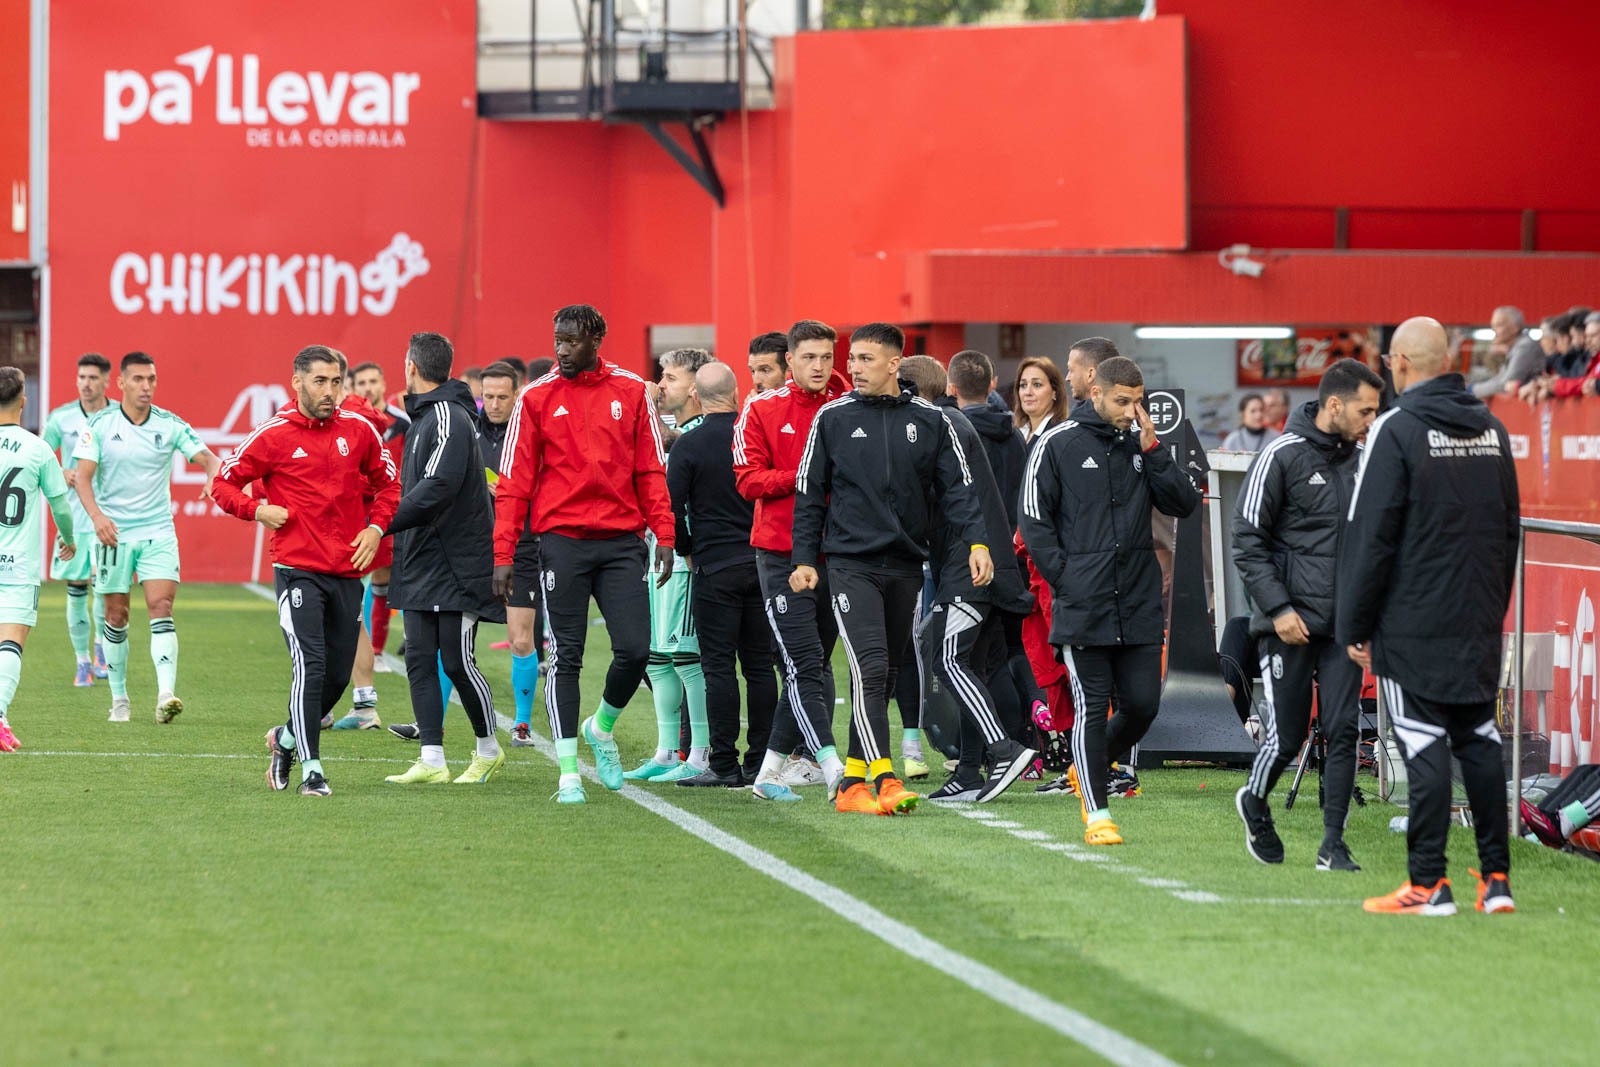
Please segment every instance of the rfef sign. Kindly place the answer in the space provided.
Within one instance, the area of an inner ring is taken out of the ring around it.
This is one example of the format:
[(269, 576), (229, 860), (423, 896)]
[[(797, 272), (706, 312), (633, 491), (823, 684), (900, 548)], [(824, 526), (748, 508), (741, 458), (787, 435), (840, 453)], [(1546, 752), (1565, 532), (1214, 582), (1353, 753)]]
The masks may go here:
[(1154, 426), (1158, 437), (1165, 438), (1179, 428), (1185, 416), (1185, 402), (1184, 391), (1179, 389), (1149, 391), (1144, 398), (1144, 405)]

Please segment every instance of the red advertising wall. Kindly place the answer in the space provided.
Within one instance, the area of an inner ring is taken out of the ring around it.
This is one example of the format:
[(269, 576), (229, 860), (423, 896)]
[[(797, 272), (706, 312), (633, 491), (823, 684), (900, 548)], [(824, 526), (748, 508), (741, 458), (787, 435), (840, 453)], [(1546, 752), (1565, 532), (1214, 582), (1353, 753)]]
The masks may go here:
[[(156, 403), (185, 417), (216, 452), (223, 453), (285, 400), (294, 352), (310, 343), (332, 344), (354, 361), (378, 360), (398, 389), (406, 339), (415, 330), (448, 330), (457, 323), (475, 105), (475, 11), (471, 0), (280, 0), (217, 4), (201, 0), (170, 0), (160, 5), (50, 5), (51, 403), (71, 398), (76, 355), (94, 349), (114, 359), (134, 348), (154, 355), (160, 377)], [(201, 501), (199, 469), (175, 471), (174, 497), (186, 579), (237, 580), (251, 574), (255, 530)]]
[(29, 260), (29, 232), (31, 225), (29, 197), (30, 167), (29, 121), (31, 93), (30, 78), (30, 0), (0, 0), (0, 195), (5, 199), (0, 205), (0, 262)]

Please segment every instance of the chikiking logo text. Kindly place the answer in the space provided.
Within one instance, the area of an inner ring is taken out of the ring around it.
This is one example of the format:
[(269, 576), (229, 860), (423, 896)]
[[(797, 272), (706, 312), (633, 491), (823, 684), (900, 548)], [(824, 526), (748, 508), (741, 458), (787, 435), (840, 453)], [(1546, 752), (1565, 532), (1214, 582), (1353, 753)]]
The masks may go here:
[(418, 72), (334, 71), (277, 71), (264, 74), (260, 55), (218, 54), (211, 44), (174, 56), (174, 68), (145, 73), (133, 70), (107, 70), (104, 75), (103, 137), (118, 142), (127, 128), (146, 122), (167, 126), (194, 124), (210, 103), (217, 125), (243, 127), (248, 145), (263, 147), (404, 147), (413, 96), (422, 86)]
[(400, 289), (431, 269), (422, 244), (400, 232), (367, 262), (359, 265), (328, 253), (287, 254), (263, 253), (229, 254), (174, 251), (168, 254), (124, 252), (114, 259), (109, 276), (111, 302), (120, 313), (215, 315), (240, 311), (251, 316), (287, 314), (302, 316), (366, 314), (385, 317), (394, 309)]

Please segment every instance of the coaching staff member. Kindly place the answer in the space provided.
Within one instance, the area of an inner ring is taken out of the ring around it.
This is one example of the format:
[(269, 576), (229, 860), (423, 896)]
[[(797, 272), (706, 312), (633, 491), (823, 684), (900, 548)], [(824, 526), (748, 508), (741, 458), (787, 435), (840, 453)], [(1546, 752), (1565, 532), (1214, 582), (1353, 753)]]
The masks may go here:
[(540, 539), (543, 572), (541, 592), (550, 640), (546, 698), (560, 769), (558, 803), (584, 803), (585, 797), (577, 764), (582, 656), (588, 630), (588, 605), (592, 595), (605, 620), (614, 653), (597, 714), (583, 723), (582, 733), (595, 755), (597, 772), (607, 789), (621, 789), (623, 771), (611, 728), (643, 679), (649, 654), (650, 618), (643, 533), (647, 526), (657, 539), (653, 567), (662, 583), (670, 578), (675, 534), (658, 421), (641, 378), (600, 358), (599, 350), (607, 329), (602, 315), (590, 305), (559, 308), (554, 317), (557, 369), (524, 388), (507, 433), (495, 502), (494, 590), (504, 600), (512, 591), (515, 550), (526, 526)]
[(1450, 916), (1456, 909), (1445, 864), (1451, 787), (1450, 755), (1459, 760), (1474, 821), (1481, 868), (1477, 908), (1489, 912), (1515, 910), (1509, 886), (1508, 822), (1500, 738), (1494, 719), (1503, 624), (1515, 576), (1520, 500), (1507, 430), (1467, 388), (1461, 374), (1450, 372), (1447, 332), (1432, 318), (1417, 317), (1400, 324), (1386, 357), (1398, 395), (1395, 407), (1376, 420), (1365, 445), (1340, 560), (1336, 638), (1377, 675), (1405, 757), (1410, 793), (1408, 832), (1409, 880), (1393, 893), (1364, 901), (1367, 912)]
[[(337, 406), (343, 377), (338, 355), (325, 346), (310, 346), (295, 355), (291, 383), (297, 398), (252, 432), (222, 464), (211, 488), (214, 501), (233, 516), (269, 528), (280, 625), (292, 656), (289, 722), (266, 732), (270, 757), (267, 780), (273, 790), (285, 790), (297, 750), (302, 759), (301, 795), (328, 796), (331, 792), (319, 760), (320, 723), (342, 697), (350, 676), (360, 632), (361, 576), (371, 563), (401, 495), (392, 460), (369, 421)], [(259, 496), (246, 496), (243, 489), (258, 481)]]
[[(1031, 451), (1024, 477), (1020, 531), (1031, 558), (1053, 593), (1050, 643), (1057, 647), (1070, 674), (1077, 713), (1072, 732), (1073, 767), (1090, 845), (1116, 845), (1123, 840), (1106, 807), (1109, 762), (1123, 757), (1147, 732), (1159, 709), (1165, 620), (1161, 592), (1162, 578), (1153, 547), (1151, 508), (1179, 518), (1192, 513), (1201, 495), (1159, 440), (1143, 403), (1143, 375), (1134, 361), (1118, 355), (1099, 364), (1087, 402), (1075, 405), (1071, 421), (1050, 428)], [(1115, 696), (1116, 707), (1109, 724), (1103, 712)]]
[[(673, 450), (666, 474), (677, 524), (677, 550), (689, 562), (694, 578), (691, 597), (705, 681), (710, 738), (710, 764), (705, 771), (677, 783), (684, 786), (736, 786), (753, 783), (768, 744), (777, 697), (771, 634), (766, 618), (755, 549), (749, 544), (755, 507), (737, 491), (733, 468), (733, 441), (737, 410), (737, 383), (729, 366), (713, 361), (695, 373), (695, 387), (703, 415), (693, 432), (682, 435)], [(741, 772), (737, 749), (740, 701), (735, 671), (736, 653), (746, 681), (748, 729), (744, 768)]]
[(852, 719), (862, 752), (850, 752), (835, 807), (842, 812), (894, 814), (912, 811), (920, 800), (892, 774), (887, 700), (894, 673), (908, 648), (934, 526), (941, 510), (966, 547), (971, 582), (986, 586), (995, 575), (984, 523), (968, 462), (944, 412), (900, 386), (897, 374), (905, 345), (902, 330), (890, 324), (872, 323), (852, 333), (848, 365), (855, 389), (821, 408), (813, 421), (796, 477), (791, 588), (796, 593), (817, 588), (819, 560), (826, 555), (834, 614), (851, 668)]
[(504, 606), (491, 592), (493, 507), (481, 469), (474, 398), (465, 382), (450, 378), (454, 352), (448, 340), (436, 333), (413, 334), (406, 355), (406, 410), (410, 420), (402, 469), (402, 499), (387, 531), (396, 537), (390, 603), (404, 613), (406, 668), (421, 749), (420, 758), (404, 773), (387, 777), (388, 782), (407, 785), (450, 782), (442, 741), (444, 698), (439, 676), (440, 666), (460, 696), (477, 740), (475, 757), (456, 783), (485, 783), (505, 762), (496, 738), (490, 688), (475, 663), (475, 639), (478, 620), (504, 622)]
[(1342, 838), (1355, 778), (1361, 672), (1333, 637), (1336, 573), (1339, 543), (1354, 485), (1356, 444), (1376, 418), (1383, 381), (1355, 359), (1342, 359), (1328, 368), (1321, 379), (1318, 401), (1305, 404), (1290, 414), (1285, 433), (1271, 441), (1252, 461), (1236, 511), (1232, 537), (1235, 560), (1254, 607), (1249, 630), (1259, 641), (1261, 674), (1270, 707), (1265, 740), (1257, 754), (1247, 784), (1236, 793), (1236, 807), (1246, 826), (1246, 850), (1261, 863), (1281, 863), (1285, 855), (1267, 803), (1272, 789), (1304, 743), (1309, 728), (1313, 681), (1318, 695), (1318, 714), (1327, 746), (1323, 811), (1324, 837), (1315, 862), (1318, 870), (1359, 870)]

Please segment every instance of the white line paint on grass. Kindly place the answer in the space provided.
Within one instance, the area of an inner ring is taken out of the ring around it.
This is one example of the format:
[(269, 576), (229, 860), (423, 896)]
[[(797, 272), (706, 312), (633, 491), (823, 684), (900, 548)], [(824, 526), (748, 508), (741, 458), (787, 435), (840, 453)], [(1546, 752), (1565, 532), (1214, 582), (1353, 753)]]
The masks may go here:
[[(1074, 1041), (1112, 1063), (1134, 1067), (1177, 1067), (1162, 1054), (1095, 1020), (1057, 1002), (979, 962), (945, 946), (844, 891), (813, 876), (637, 786), (625, 785), (620, 795), (752, 868), (800, 893), (901, 952), (940, 971), (978, 993)], [(552, 742), (536, 735), (534, 748), (552, 762), (558, 761)], [(263, 586), (246, 586), (259, 595), (276, 600)], [(584, 776), (598, 783), (594, 769), (583, 763)], [(496, 713), (502, 729), (511, 723)]]

